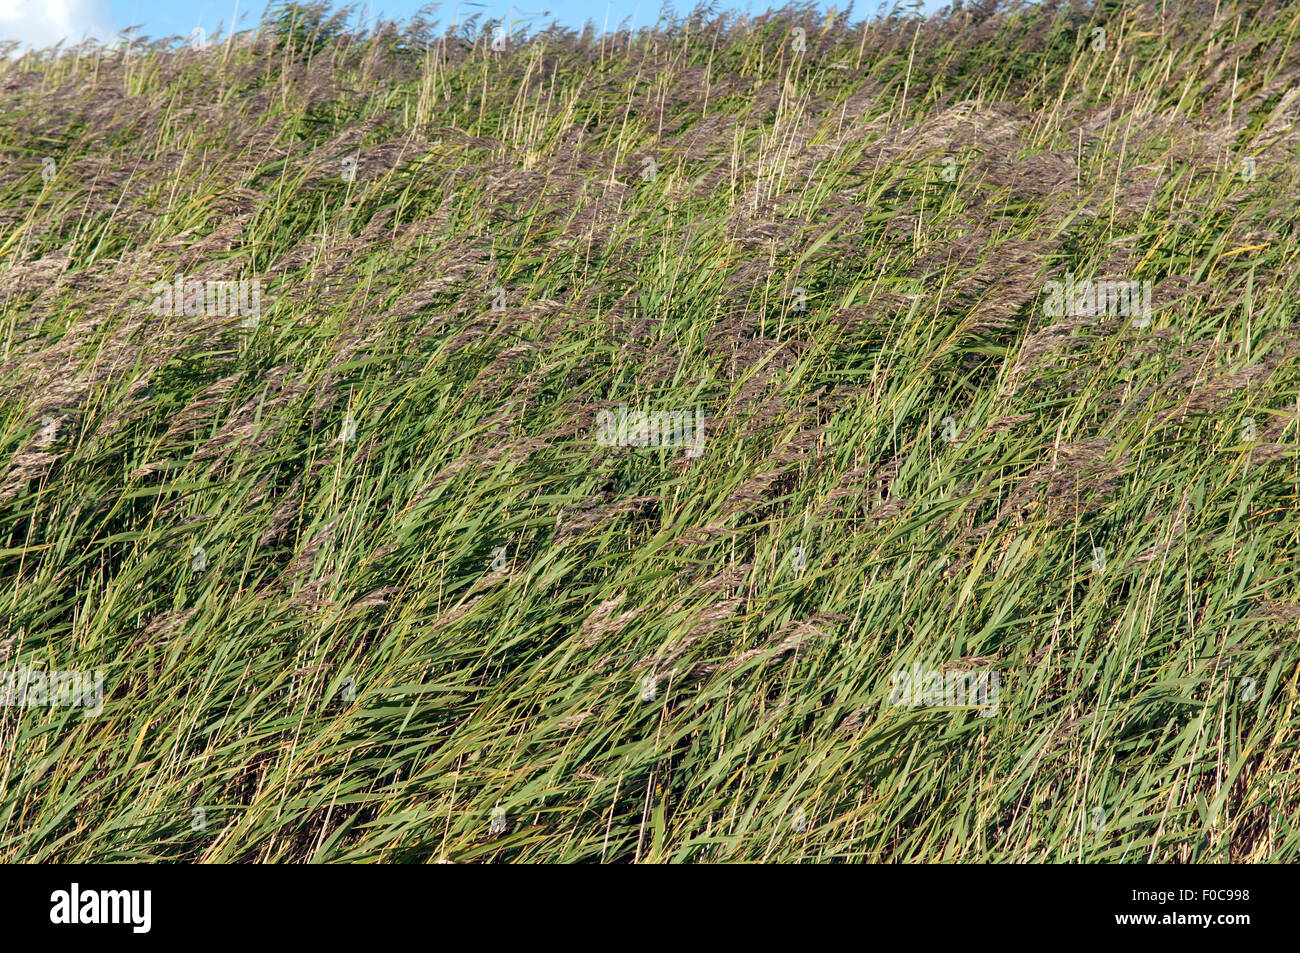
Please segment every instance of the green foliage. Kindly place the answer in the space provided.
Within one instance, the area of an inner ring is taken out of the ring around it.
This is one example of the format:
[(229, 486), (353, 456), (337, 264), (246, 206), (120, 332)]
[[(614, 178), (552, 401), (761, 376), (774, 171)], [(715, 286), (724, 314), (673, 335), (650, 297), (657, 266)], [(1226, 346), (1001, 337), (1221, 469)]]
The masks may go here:
[[(9, 861), (648, 861), (1279, 862), (1297, 859), (1297, 538), (1296, 134), (1297, 10), (1269, 3), (1008, 7), (842, 23), (801, 5), (747, 20), (707, 10), (603, 37), (548, 28), (493, 51), (486, 28), (349, 30), (345, 12), (282, 4), (255, 30), (197, 50), (157, 44), (15, 58), (0, 69), (0, 666), (103, 672), (104, 708), (0, 706), (0, 858)], [(618, 409), (703, 414), (705, 450), (600, 444), (599, 413)], [(891, 687), (911, 669), (998, 674), (998, 708), (891, 704)], [(1114, 313), (1047, 313), (1048, 281), (1151, 281), (1150, 322)], [(261, 283), (259, 315), (155, 307), (158, 285), (180, 279)], [(1089, 48), (1089, 25), (1105, 26), (1105, 50)]]

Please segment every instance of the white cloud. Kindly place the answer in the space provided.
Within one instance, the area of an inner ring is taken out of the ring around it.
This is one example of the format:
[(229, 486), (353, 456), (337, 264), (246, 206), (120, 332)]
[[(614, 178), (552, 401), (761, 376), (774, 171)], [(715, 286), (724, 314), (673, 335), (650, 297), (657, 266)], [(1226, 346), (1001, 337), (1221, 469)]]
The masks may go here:
[(25, 47), (43, 48), (55, 45), (61, 40), (68, 46), (88, 37), (103, 41), (110, 41), (117, 35), (105, 0), (0, 0), (0, 42), (17, 41)]

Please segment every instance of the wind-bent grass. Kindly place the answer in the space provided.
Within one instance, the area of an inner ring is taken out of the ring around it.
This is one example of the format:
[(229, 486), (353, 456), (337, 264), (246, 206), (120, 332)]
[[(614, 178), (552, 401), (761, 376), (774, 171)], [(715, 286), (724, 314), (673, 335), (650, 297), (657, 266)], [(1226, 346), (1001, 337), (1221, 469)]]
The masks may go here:
[[(321, 8), (276, 8), (258, 29), (196, 50), (173, 42), (15, 57), (0, 68), (0, 668), (103, 671), (103, 712), (14, 703), (0, 709), (0, 859), (8, 861), (1291, 861), (1299, 856), (1297, 509), (1296, 165), (1300, 8), (1264, 3), (1104, 4), (830, 22), (799, 6), (747, 21), (704, 13), (602, 37), (550, 29), (493, 50), (490, 24), (435, 37), (420, 23), (357, 35)], [(596, 414), (623, 404), (633, 411), (703, 413), (706, 449), (599, 445)], [(899, 670), (997, 673), (997, 710), (890, 704)], [(260, 315), (155, 313), (156, 284), (178, 278), (262, 282)], [(1103, 313), (1045, 314), (1046, 282), (1151, 281), (1150, 322)]]

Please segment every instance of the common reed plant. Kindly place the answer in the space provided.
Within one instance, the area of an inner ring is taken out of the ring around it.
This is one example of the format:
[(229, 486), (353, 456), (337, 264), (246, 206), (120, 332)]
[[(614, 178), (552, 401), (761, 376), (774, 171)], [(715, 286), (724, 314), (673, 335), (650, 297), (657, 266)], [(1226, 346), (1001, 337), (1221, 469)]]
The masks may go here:
[[(861, 19), (797, 5), (747, 19), (706, 7), (635, 30), (528, 29), (475, 19), (440, 31), (427, 20), (354, 28), (348, 10), (279, 5), (242, 33), (18, 53), (0, 61), (0, 667), (103, 673), (102, 709), (30, 703), (0, 706), (0, 860), (248, 862), (1284, 862), (1300, 857), (1297, 279), (1300, 6), (1268, 0), (960, 4), (926, 19), (898, 8)], [(1045, 306), (1067, 280), (1149, 288), (1149, 310), (1119, 314), (1085, 295)]]

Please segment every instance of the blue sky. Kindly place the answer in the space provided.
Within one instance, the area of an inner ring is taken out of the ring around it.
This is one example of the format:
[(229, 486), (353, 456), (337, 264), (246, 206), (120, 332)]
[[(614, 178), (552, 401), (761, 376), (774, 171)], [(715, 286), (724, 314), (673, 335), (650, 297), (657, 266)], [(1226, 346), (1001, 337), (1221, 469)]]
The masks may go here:
[[(74, 42), (87, 34), (104, 40), (130, 25), (140, 25), (142, 33), (149, 36), (188, 36), (196, 26), (211, 34), (234, 23), (245, 29), (255, 22), (266, 6), (266, 0), (0, 0), (0, 41), (13, 40), (38, 46), (50, 45), (61, 38)], [(607, 22), (612, 29), (629, 16), (634, 27), (656, 21), (663, 0), (522, 0), (517, 4), (495, 0), (444, 0), (437, 14), (446, 21), (480, 12), (483, 19), (506, 17), (534, 24), (559, 20), (563, 25), (579, 27), (589, 19), (600, 29)], [(395, 19), (407, 19), (424, 4), (419, 0), (373, 0), (368, 6), (368, 19), (378, 15)], [(753, 14), (769, 8), (768, 0), (722, 0), (721, 6)], [(860, 2), (854, 16), (874, 13), (878, 0)], [(923, 0), (924, 8), (930, 11), (946, 4), (947, 0)], [(694, 0), (678, 0), (675, 7), (682, 13), (694, 6)]]
[[(438, 17), (449, 22), (458, 17), (462, 20), (480, 12), (482, 19), (511, 16), (533, 22), (557, 20), (567, 25), (579, 26), (590, 18), (601, 27), (608, 7), (611, 28), (624, 17), (634, 16), (641, 22), (648, 22), (658, 15), (661, 0), (524, 0), (516, 4), (494, 0), (446, 0), (438, 9)], [(120, 27), (134, 22), (147, 24), (144, 32), (153, 32), (150, 25), (157, 24), (160, 31), (186, 35), (197, 25), (211, 32), (220, 21), (231, 22), (235, 16), (235, 0), (196, 0), (190, 3), (166, 3), (159, 0), (108, 0), (107, 6)], [(424, 5), (418, 0), (378, 0), (364, 5), (366, 20), (381, 16), (392, 19), (407, 19)], [(254, 22), (265, 7), (265, 0), (245, 0), (238, 15), (241, 25), (246, 26)], [(550, 13), (549, 17), (540, 16), (544, 11)]]

